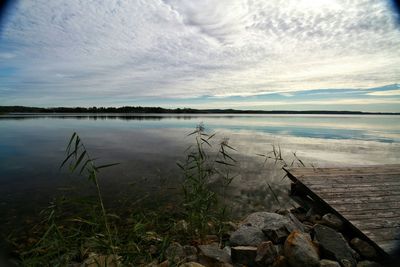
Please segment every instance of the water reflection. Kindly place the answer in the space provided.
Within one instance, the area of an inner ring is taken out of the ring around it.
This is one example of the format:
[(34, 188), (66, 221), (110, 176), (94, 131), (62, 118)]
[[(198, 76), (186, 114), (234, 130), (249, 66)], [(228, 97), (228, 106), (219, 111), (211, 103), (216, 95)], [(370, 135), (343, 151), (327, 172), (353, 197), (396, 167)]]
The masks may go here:
[[(61, 114), (49, 115), (24, 115), (0, 116), (0, 212), (4, 223), (11, 225), (23, 214), (34, 213), (47, 204), (50, 198), (62, 192), (56, 188), (69, 188), (69, 192), (89, 194), (91, 189), (83, 179), (58, 170), (64, 155), (64, 148), (72, 132), (78, 132), (91, 154), (99, 157), (100, 163), (120, 162), (121, 164), (102, 173), (101, 182), (110, 203), (123, 199), (132, 199), (147, 196), (148, 201), (176, 199), (180, 189), (179, 184), (182, 178), (175, 162), (182, 159), (185, 149), (193, 140), (186, 135), (201, 121), (211, 131), (217, 131), (217, 140), (228, 137), (231, 145), (237, 149), (235, 156), (240, 164), (238, 176), (233, 182), (228, 193), (231, 204), (237, 215), (253, 210), (270, 209), (287, 204), (288, 181), (282, 180), (283, 172), (271, 164), (263, 165), (263, 160), (255, 154), (270, 152), (272, 143), (280, 146), (289, 163), (294, 151), (306, 163), (322, 166), (331, 166), (398, 163), (400, 156), (400, 116), (340, 116), (326, 115), (322, 116), (264, 115), (170, 115), (127, 115), (105, 114), (95, 116), (86, 114), (73, 115)], [(274, 191), (278, 195), (279, 203), (274, 198), (266, 183), (271, 185)], [(214, 188), (218, 188), (217, 180)]]
[(102, 126), (121, 127), (121, 124), (116, 125), (112, 123), (113, 121), (120, 122), (127, 121), (146, 122), (146, 124), (131, 124), (130, 127), (151, 128), (189, 128), (194, 127), (196, 123), (203, 122), (210, 128), (217, 128), (228, 129), (233, 131), (246, 130), (257, 132), (261, 132), (278, 135), (314, 138), (346, 140), (349, 139), (375, 141), (389, 143), (400, 142), (400, 116), (388, 115), (291, 115), (284, 114), (276, 115), (247, 115), (193, 114), (174, 115), (168, 114), (53, 114), (40, 115), (31, 114), (7, 115), (0, 116), (0, 121), (35, 120), (52, 120), (51, 124), (56, 120), (91, 121), (106, 121)]

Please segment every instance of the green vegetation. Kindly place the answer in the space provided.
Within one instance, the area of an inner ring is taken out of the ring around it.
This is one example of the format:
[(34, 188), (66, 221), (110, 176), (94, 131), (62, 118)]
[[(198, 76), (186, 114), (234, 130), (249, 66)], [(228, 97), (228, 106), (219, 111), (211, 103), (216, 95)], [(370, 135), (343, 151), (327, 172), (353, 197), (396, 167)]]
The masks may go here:
[(56, 107), (42, 108), (36, 107), (14, 106), (0, 106), (0, 113), (67, 113), (91, 113), (95, 114), (102, 113), (135, 113), (144, 114), (148, 113), (165, 114), (342, 114), (365, 115), (371, 114), (378, 115), (400, 115), (400, 113), (380, 112), (343, 111), (319, 110), (293, 111), (295, 110), (247, 110), (225, 109), (201, 109), (183, 108), (169, 109), (158, 107), (127, 106), (119, 107)]
[[(172, 266), (179, 265), (174, 258), (168, 257), (167, 249), (174, 241), (183, 244), (201, 244), (209, 242), (210, 235), (217, 237), (221, 246), (227, 241), (231, 218), (229, 207), (226, 203), (226, 190), (239, 172), (237, 162), (234, 156), (235, 148), (230, 145), (227, 137), (217, 142), (215, 133), (207, 133), (201, 124), (188, 136), (193, 138), (193, 144), (186, 149), (184, 161), (176, 163), (182, 172), (181, 194), (175, 198), (177, 203), (161, 203), (147, 207), (139, 200), (129, 202), (122, 210), (107, 208), (101, 188), (101, 171), (107, 168), (111, 168), (118, 163), (98, 165), (97, 159), (91, 157), (78, 133), (73, 133), (67, 145), (65, 158), (60, 168), (69, 167), (69, 171), (87, 179), (92, 186), (95, 194), (88, 196), (74, 195), (62, 196), (55, 199), (40, 214), (40, 222), (31, 228), (27, 236), (15, 235), (8, 238), (16, 256), (17, 265), (28, 266), (65, 266), (69, 264), (86, 262), (91, 260), (105, 262), (110, 266), (141, 266), (151, 262), (164, 262), (167, 258)], [(285, 161), (280, 147), (273, 145), (271, 151), (265, 154), (257, 154), (264, 158), (264, 162), (271, 161), (280, 166), (305, 165), (294, 153), (294, 160), (289, 164)], [(265, 191), (271, 190), (270, 196), (282, 207), (277, 196), (267, 181)]]
[[(222, 192), (231, 183), (234, 177), (231, 174), (231, 170), (235, 165), (236, 161), (233, 157), (229, 155), (229, 150), (236, 150), (228, 144), (228, 140), (226, 139), (219, 143), (219, 149), (216, 155), (207, 152), (205, 147), (212, 148), (212, 140), (215, 134), (210, 135), (204, 132), (204, 127), (200, 124), (195, 131), (190, 134), (195, 136), (195, 145), (188, 148), (188, 153), (184, 163), (178, 163), (184, 174), (183, 188), (185, 217), (188, 223), (191, 235), (201, 237), (210, 232), (210, 223), (213, 229), (217, 226), (218, 234), (223, 234), (223, 226), (221, 222), (226, 219), (226, 206), (220, 204), (216, 193), (210, 189), (210, 184), (214, 178), (222, 182)], [(222, 201), (226, 197), (222, 193)]]
[(75, 172), (88, 179), (93, 185), (97, 194), (91, 197), (61, 197), (53, 200), (48, 207), (41, 212), (41, 221), (30, 230), (29, 236), (23, 238), (19, 237), (10, 237), (9, 242), (14, 246), (14, 250), (17, 255), (18, 265), (29, 266), (64, 266), (71, 263), (80, 263), (93, 259), (106, 262), (110, 265), (137, 266), (154, 261), (161, 262), (167, 259), (165, 252), (171, 242), (178, 242), (182, 244), (200, 244), (206, 242), (206, 235), (217, 235), (221, 243), (227, 239), (227, 224), (225, 220), (229, 219), (229, 214), (224, 203), (224, 194), (220, 195), (210, 189), (210, 183), (219, 182), (224, 189), (232, 182), (236, 160), (228, 153), (234, 150), (225, 138), (216, 147), (215, 134), (207, 134), (200, 124), (195, 131), (189, 135), (194, 137), (195, 144), (186, 150), (187, 155), (184, 162), (177, 164), (183, 171), (182, 198), (181, 208), (166, 209), (163, 203), (151, 209), (141, 207), (138, 202), (131, 203), (124, 213), (111, 212), (105, 206), (99, 181), (102, 169), (111, 167), (116, 164), (97, 165), (96, 160), (91, 157), (80, 137), (75, 132), (71, 137), (67, 146), (65, 159), (60, 167), (69, 166), (70, 172)]

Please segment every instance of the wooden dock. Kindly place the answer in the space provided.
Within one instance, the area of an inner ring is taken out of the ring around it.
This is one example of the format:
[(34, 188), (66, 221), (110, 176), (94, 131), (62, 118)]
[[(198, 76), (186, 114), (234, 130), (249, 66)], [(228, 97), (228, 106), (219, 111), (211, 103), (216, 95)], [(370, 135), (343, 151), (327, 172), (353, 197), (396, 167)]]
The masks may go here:
[(382, 253), (390, 254), (393, 249), (400, 238), (400, 164), (398, 165), (386, 165), (362, 167), (332, 168), (283, 168), (287, 173), (289, 178), (293, 181), (291, 192), (294, 196), (305, 198), (329, 212), (333, 213), (342, 219), (349, 228), (362, 238), (368, 241)]

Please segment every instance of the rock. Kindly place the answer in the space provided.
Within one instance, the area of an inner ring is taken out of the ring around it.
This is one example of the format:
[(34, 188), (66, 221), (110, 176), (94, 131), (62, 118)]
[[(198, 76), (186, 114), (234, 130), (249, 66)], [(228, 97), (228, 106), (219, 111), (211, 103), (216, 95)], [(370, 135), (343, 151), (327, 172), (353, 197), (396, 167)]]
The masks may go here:
[(187, 233), (188, 231), (188, 224), (185, 220), (182, 220), (178, 221), (175, 225), (175, 230), (178, 232), (182, 232)]
[(319, 259), (318, 250), (311, 240), (308, 234), (302, 233), (298, 231), (293, 231), (288, 237), (285, 242), (284, 247), (284, 254), (286, 259), (291, 267), (302, 267), (306, 266), (315, 267), (319, 266)]
[(273, 226), (268, 226), (262, 229), (262, 231), (267, 238), (269, 240), (276, 244), (283, 243), (286, 239), (286, 238), (290, 233), (290, 231), (288, 230), (286, 225), (271, 225)]
[(342, 235), (342, 234), (337, 232), (333, 229), (329, 227), (318, 224), (314, 226), (314, 240), (319, 244), (322, 254), (325, 258), (337, 261), (342, 265), (351, 266), (356, 266), (356, 260), (353, 255), (353, 252), (347, 242)]
[(274, 260), (278, 255), (277, 250), (275, 246), (271, 241), (266, 241), (268, 242), (262, 242), (257, 248), (257, 254), (255, 260), (256, 263), (262, 266), (268, 265), (274, 262)]
[(346, 267), (353, 267), (354, 265), (352, 264), (355, 264), (351, 261), (347, 259), (343, 259), (340, 261), (341, 265), (341, 266)]
[(204, 237), (205, 243), (211, 244), (209, 243), (212, 243), (219, 242), (219, 237), (216, 235), (207, 235)]
[(157, 246), (153, 245), (150, 245), (148, 249), (148, 252), (153, 255), (157, 254), (158, 251)]
[[(380, 267), (383, 266), (379, 264), (379, 263), (371, 261), (365, 260), (366, 261), (362, 261), (358, 262), (357, 267)], [(395, 266), (394, 264), (393, 266)]]
[(233, 246), (256, 246), (262, 242), (267, 240), (260, 228), (250, 225), (242, 225), (239, 229), (232, 233), (230, 237), (230, 244)]
[(273, 261), (272, 267), (286, 267), (288, 266), (286, 258), (283, 256), (278, 256), (277, 258), (276, 256), (274, 263)]
[(274, 245), (278, 255), (282, 255), (283, 257), (284, 253), (284, 245), (282, 244), (277, 244), (279, 245)]
[(378, 256), (376, 251), (375, 248), (365, 241), (360, 239), (360, 238), (355, 237), (357, 238), (353, 238), (350, 242), (351, 246), (362, 256), (369, 259), (373, 259), (377, 257)]
[(257, 247), (249, 246), (237, 246), (231, 248), (232, 258), (233, 263), (238, 264), (244, 264), (242, 265), (253, 267), (251, 266), (256, 266), (255, 259), (257, 255)]
[(321, 216), (317, 214), (313, 214), (307, 217), (307, 221), (313, 224), (315, 224), (320, 223), (321, 219)]
[(200, 251), (199, 259), (200, 263), (201, 263), (207, 266), (212, 265), (216, 263), (229, 263), (231, 262), (231, 258), (228, 254), (227, 252), (220, 248), (219, 248), (218, 244), (214, 243), (215, 244), (205, 245), (199, 245), (198, 247)]
[(230, 256), (231, 256), (231, 247), (230, 246), (226, 246), (222, 249)]
[(330, 227), (338, 230), (342, 228), (343, 224), (342, 220), (335, 215), (330, 213), (326, 213), (321, 219), (321, 224), (323, 224)]
[(189, 262), (185, 263), (179, 266), (182, 267), (205, 267), (205, 266), (199, 263), (195, 262)]
[(165, 254), (167, 259), (172, 262), (180, 262), (184, 260), (186, 256), (185, 252), (183, 248), (180, 244), (175, 242), (175, 243), (170, 244), (170, 246), (166, 249)]
[(304, 224), (303, 227), (305, 233), (311, 233), (313, 230), (313, 226), (307, 225), (309, 224)]
[(290, 210), (291, 214), (295, 215), (298, 220), (302, 222), (305, 221), (306, 217), (306, 215), (307, 211), (302, 207), (297, 207), (299, 208), (295, 208)]
[(303, 225), (294, 214), (290, 213), (288, 213), (287, 217), (289, 217), (289, 218), (292, 222), (296, 228), (295, 230), (300, 230), (298, 231), (304, 232), (304, 229)]
[(314, 225), (314, 224), (308, 221), (304, 221), (303, 223), (303, 227), (310, 226), (308, 227), (313, 227)]
[(286, 209), (281, 209), (283, 208), (276, 210), (275, 209), (275, 213), (286, 216), (286, 215), (290, 213), (290, 211)]
[(310, 222), (306, 221), (305, 221), (301, 224), (303, 224), (302, 227), (303, 225), (304, 232), (309, 233), (311, 233), (313, 229), (314, 224)]
[(83, 263), (81, 266), (88, 267), (115, 267), (119, 266), (119, 262), (117, 257), (117, 260), (114, 255), (100, 255), (93, 253), (89, 255), (89, 256)]
[(226, 227), (228, 231), (234, 231), (238, 229), (238, 226), (233, 222), (229, 221), (227, 222), (223, 222), (224, 227)]
[(159, 267), (158, 261), (156, 260), (155, 260), (151, 262), (144, 266), (147, 267)]
[(197, 261), (197, 248), (193, 246), (185, 245), (184, 247), (183, 245), (184, 254), (185, 252), (186, 261), (191, 262)]
[[(263, 241), (271, 240), (275, 243), (283, 243), (289, 233), (295, 230), (303, 231), (304, 229), (302, 225), (293, 214), (289, 213), (285, 216), (276, 213), (264, 212), (256, 212), (249, 215), (242, 223), (240, 228), (231, 235), (231, 242), (233, 245), (252, 246), (256, 246)], [(262, 236), (256, 229), (262, 230), (263, 234)]]
[(254, 226), (259, 228), (260, 230), (266, 228), (270, 227), (273, 229), (279, 228), (282, 226), (286, 225), (289, 231), (290, 232), (297, 229), (295, 225), (291, 220), (289, 217), (274, 213), (266, 212), (256, 212), (251, 214), (243, 221), (242, 225), (244, 224)]
[(160, 267), (169, 267), (170, 265), (169, 260), (166, 260), (162, 262), (157, 266)]
[(318, 266), (323, 267), (340, 267), (340, 264), (336, 261), (329, 260), (325, 259), (323, 259), (320, 261), (320, 265)]

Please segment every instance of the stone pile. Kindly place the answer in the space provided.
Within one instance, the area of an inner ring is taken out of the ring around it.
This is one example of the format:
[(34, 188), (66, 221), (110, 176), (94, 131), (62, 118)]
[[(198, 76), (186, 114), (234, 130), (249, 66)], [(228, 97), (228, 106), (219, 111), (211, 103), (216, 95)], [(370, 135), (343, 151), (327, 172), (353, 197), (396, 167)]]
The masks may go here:
[(382, 266), (377, 262), (378, 254), (374, 247), (367, 242), (357, 237), (350, 240), (346, 239), (341, 232), (343, 224), (339, 218), (332, 214), (323, 215), (299, 213), (295, 210), (292, 212), (284, 211), (279, 213), (261, 212), (252, 213), (231, 233), (228, 244), (223, 248), (217, 243), (196, 246), (182, 246), (176, 243), (167, 250), (167, 255), (170, 260), (160, 266), (174, 266), (167, 262), (180, 262), (180, 267), (232, 267), (246, 266), (251, 267), (341, 267), (363, 267)]

